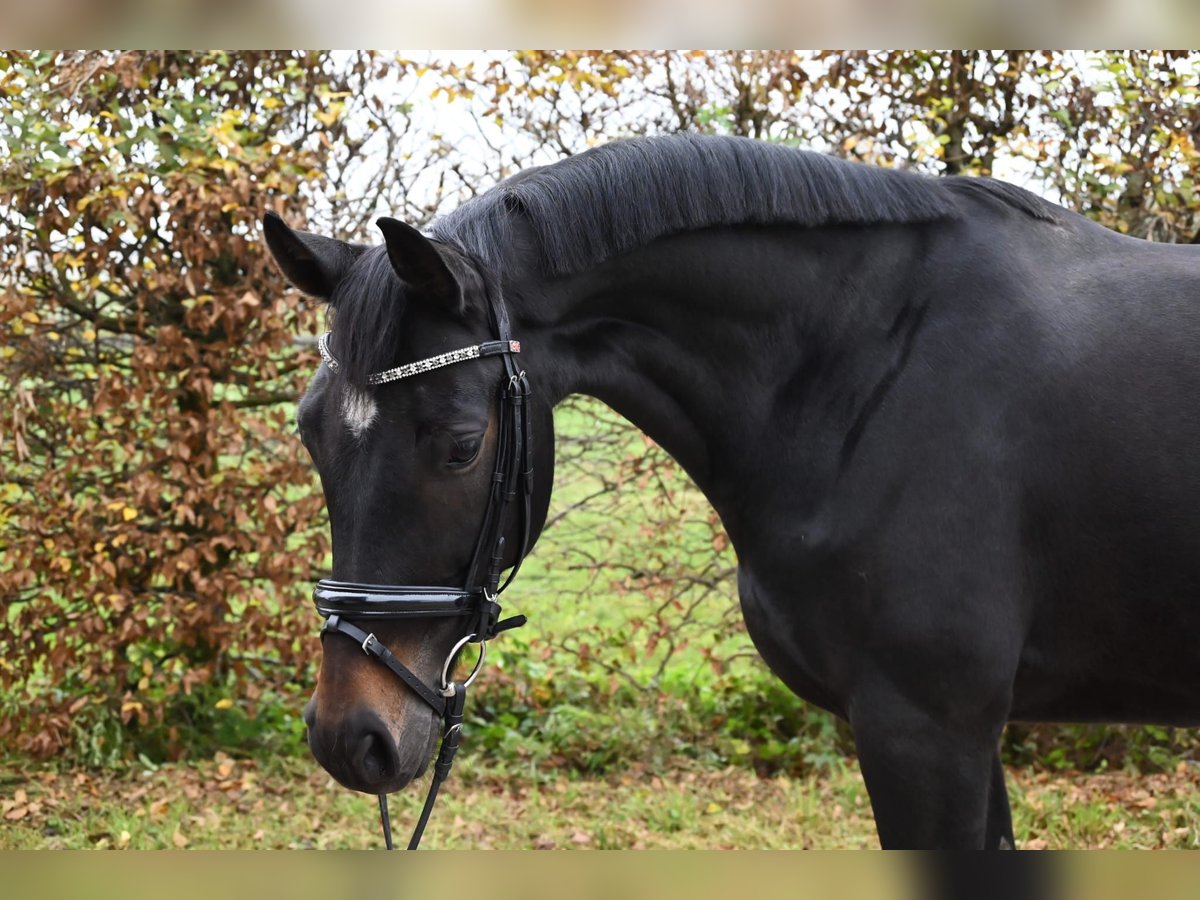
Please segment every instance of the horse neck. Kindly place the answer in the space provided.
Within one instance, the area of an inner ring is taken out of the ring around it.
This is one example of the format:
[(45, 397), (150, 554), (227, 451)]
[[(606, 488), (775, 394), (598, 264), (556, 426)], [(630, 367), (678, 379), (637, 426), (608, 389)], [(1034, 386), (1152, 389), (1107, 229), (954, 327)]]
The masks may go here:
[[(804, 428), (805, 442), (821, 440), (817, 432), (853, 428), (849, 408), (887, 356), (884, 346), (897, 340), (897, 323), (913, 302), (913, 269), (924, 256), (922, 229), (894, 225), (865, 228), (719, 228), (665, 238), (585, 272), (564, 278), (515, 284), (513, 309), (541, 395), (556, 404), (572, 392), (591, 395), (606, 403), (654, 439), (687, 470), (724, 517), (724, 497), (743, 496), (766, 464), (778, 465), (770, 446), (795, 455), (797, 429)], [(819, 444), (805, 452), (819, 455)]]

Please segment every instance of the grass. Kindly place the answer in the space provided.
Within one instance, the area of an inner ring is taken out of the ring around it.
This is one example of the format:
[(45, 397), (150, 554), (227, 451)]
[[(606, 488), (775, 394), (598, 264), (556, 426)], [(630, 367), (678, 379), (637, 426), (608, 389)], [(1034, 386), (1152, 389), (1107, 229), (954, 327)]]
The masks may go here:
[[(761, 778), (744, 768), (709, 769), (681, 759), (658, 771), (635, 766), (600, 777), (587, 777), (561, 770), (513, 767), (477, 759), (453, 773), (424, 838), (427, 848), (526, 849), (840, 848), (877, 846), (869, 804), (857, 766), (851, 763), (812, 776)], [(340, 788), (311, 761), (292, 758), (263, 763), (219, 755), (212, 760), (101, 774), (12, 764), (0, 770), (0, 848), (368, 848), (380, 845), (375, 801)], [(1008, 773), (1018, 844), (1035, 848), (1200, 848), (1200, 767), (1182, 763), (1174, 772), (1158, 775), (1048, 773), (1019, 768)], [(392, 816), (397, 835), (407, 835), (424, 795), (416, 786), (392, 798)]]

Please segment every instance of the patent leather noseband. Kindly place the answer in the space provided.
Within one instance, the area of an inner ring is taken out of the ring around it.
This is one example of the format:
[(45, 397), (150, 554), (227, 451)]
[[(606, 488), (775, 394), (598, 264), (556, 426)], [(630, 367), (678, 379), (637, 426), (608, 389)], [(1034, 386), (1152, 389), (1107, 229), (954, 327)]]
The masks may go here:
[[(319, 580), (313, 594), (317, 611), (326, 619), (320, 635), (341, 634), (360, 645), (364, 653), (386, 666), (443, 720), (444, 730), (425, 803), (407, 849), (417, 849), (440, 788), (450, 770), (459, 745), (467, 689), (474, 680), (486, 655), (486, 642), (499, 633), (526, 623), (523, 615), (501, 620), (498, 597), (514, 578), (528, 549), (531, 525), (532, 467), (531, 425), (528, 408), (530, 388), (525, 374), (513, 357), (520, 352), (520, 343), (511, 339), (507, 310), (498, 295), (490, 298), (491, 319), (498, 339), (400, 366), (369, 376), (368, 384), (381, 385), (449, 365), (490, 356), (500, 356), (505, 366), (499, 393), (498, 435), (495, 461), (485, 512), (464, 586), (456, 587), (361, 584), (328, 580)], [(369, 629), (370, 623), (429, 618), (461, 618), (461, 636), (445, 659), (439, 685), (428, 685), (384, 646)], [(509, 507), (516, 509), (518, 545), (507, 579), (500, 583), (505, 557), (504, 525)], [(461, 682), (452, 681), (452, 669), (462, 649), (471, 642), (479, 644), (479, 657), (470, 675)], [(386, 794), (378, 795), (386, 848), (393, 849)], [(339, 363), (329, 350), (327, 333), (317, 345), (326, 364), (336, 373)]]

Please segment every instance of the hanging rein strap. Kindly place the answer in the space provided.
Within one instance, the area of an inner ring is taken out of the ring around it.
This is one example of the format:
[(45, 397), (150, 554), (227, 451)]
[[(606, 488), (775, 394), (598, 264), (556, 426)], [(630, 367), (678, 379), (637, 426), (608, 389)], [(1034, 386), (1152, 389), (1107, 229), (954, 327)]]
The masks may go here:
[[(446, 728), (434, 766), (431, 784), (407, 849), (417, 850), (437, 797), (440, 788), (448, 776), (459, 746), (466, 696), (466, 686), (454, 682), (452, 696), (448, 698), (444, 721)], [(387, 794), (379, 795), (386, 848), (393, 849), (387, 812)]]

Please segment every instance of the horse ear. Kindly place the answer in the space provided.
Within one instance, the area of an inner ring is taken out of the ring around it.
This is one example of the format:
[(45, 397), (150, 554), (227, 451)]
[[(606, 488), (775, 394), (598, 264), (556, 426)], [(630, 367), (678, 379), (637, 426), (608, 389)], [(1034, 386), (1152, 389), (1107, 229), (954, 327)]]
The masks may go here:
[(367, 247), (292, 229), (275, 212), (267, 211), (263, 219), (263, 229), (267, 244), (279, 268), (292, 284), (307, 294), (327, 300), (340, 280), (345, 276), (355, 261)]
[(462, 314), (464, 305), (462, 287), (443, 256), (432, 242), (413, 227), (393, 218), (381, 217), (376, 223), (383, 234), (389, 259), (395, 274), (403, 281), (427, 297), (445, 306), (454, 314)]

